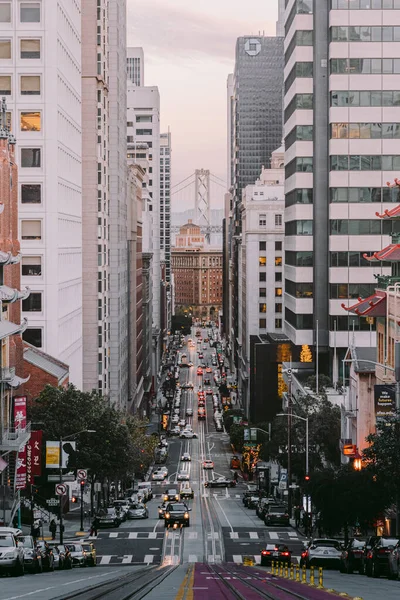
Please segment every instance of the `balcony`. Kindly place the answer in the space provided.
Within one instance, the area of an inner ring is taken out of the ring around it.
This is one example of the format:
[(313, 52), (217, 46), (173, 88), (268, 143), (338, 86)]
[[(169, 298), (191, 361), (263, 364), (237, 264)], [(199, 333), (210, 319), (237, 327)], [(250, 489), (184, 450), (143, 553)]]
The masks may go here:
[(2, 433), (0, 430), (0, 451), (6, 452), (13, 451), (17, 451), (23, 446), (27, 443), (30, 437), (31, 429), (31, 424), (32, 423), (28, 422), (25, 428), (17, 428), (11, 427), (3, 430)]
[(1, 368), (0, 369), (0, 383), (6, 383), (12, 381), (15, 377), (15, 367), (3, 367)]

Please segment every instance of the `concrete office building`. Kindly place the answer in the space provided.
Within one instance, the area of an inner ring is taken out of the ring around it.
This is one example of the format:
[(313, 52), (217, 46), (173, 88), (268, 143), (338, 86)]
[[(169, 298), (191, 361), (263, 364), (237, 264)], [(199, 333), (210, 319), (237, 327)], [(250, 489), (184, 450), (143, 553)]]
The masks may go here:
[(285, 4), (285, 0), (278, 0), (278, 19), (276, 23), (276, 36), (279, 37), (284, 37), (284, 26)]
[(25, 2), (11, 0), (0, 4), (0, 18), (2, 34), (0, 61), (0, 95), (7, 98), (9, 124), (17, 140), (16, 156), (19, 167), (19, 220), (22, 255), (22, 287), (29, 286), (36, 301), (27, 305), (22, 315), (29, 318), (29, 326), (23, 334), (25, 340), (69, 365), (71, 382), (81, 388), (82, 384), (82, 164), (81, 93), (81, 2), (74, 0), (64, 0)]
[(82, 98), (83, 136), (82, 143), (83, 167), (82, 171), (83, 203), (83, 390), (88, 391), (95, 390), (106, 397), (109, 397), (110, 375), (110, 348), (109, 344), (110, 328), (109, 250), (109, 163), (108, 159), (109, 143), (109, 110), (108, 87), (109, 65), (108, 42), (108, 10), (109, 0), (86, 0), (82, 7)]
[(166, 266), (166, 282), (170, 285), (171, 277), (171, 155), (172, 151), (171, 144), (171, 132), (160, 134), (160, 249), (161, 253), (164, 257)]
[(288, 0), (285, 15), (285, 204), (285, 277), (287, 281), (285, 292), (285, 331), (295, 345), (315, 345), (317, 327), (321, 370), (331, 374), (335, 383), (340, 378), (341, 360), (350, 343), (358, 348), (376, 345), (374, 320), (344, 313), (341, 304), (354, 304), (354, 298), (370, 296), (376, 286), (374, 274), (390, 274), (390, 268), (384, 263), (369, 263), (362, 254), (376, 251), (390, 243), (391, 224), (375, 218), (375, 212), (383, 213), (394, 202), (399, 202), (398, 188), (388, 189), (385, 182), (393, 180), (400, 167), (399, 143), (400, 129), (399, 43), (400, 39), (400, 13), (398, 2), (327, 0)]
[(122, 409), (126, 408), (129, 396), (128, 383), (128, 314), (129, 310), (128, 289), (127, 217), (127, 181), (126, 136), (127, 81), (126, 72), (126, 0), (109, 0), (108, 13), (109, 27), (109, 166), (110, 248), (110, 400)]
[(127, 74), (128, 80), (132, 83), (137, 86), (144, 86), (144, 55), (143, 48), (137, 47), (128, 47), (127, 50)]

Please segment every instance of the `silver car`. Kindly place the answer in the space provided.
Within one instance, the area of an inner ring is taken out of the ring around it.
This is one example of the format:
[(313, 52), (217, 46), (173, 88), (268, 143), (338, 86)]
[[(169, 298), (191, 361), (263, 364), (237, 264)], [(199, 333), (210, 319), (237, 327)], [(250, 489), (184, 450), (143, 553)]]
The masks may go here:
[(12, 533), (0, 533), (0, 572), (7, 572), (15, 576), (24, 575), (24, 550), (22, 544), (17, 542), (17, 540)]
[(341, 560), (342, 551), (343, 549), (341, 543), (335, 539), (326, 539), (315, 539), (310, 541), (301, 554), (300, 567), (304, 565), (308, 568), (311, 566), (322, 566), (327, 567), (332, 566), (339, 568)]
[(127, 515), (128, 519), (146, 519), (150, 516), (149, 515), (148, 511), (147, 506), (141, 503), (134, 503), (129, 506), (128, 513)]

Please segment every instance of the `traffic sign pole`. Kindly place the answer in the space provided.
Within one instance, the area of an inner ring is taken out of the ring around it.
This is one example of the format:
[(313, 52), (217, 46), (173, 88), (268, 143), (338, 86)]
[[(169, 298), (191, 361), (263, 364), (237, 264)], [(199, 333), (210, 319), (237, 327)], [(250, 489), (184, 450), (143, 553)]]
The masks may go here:
[[(59, 523), (60, 531), (60, 544), (63, 544), (63, 527), (64, 529), (63, 522), (63, 496), (61, 496), (60, 499)], [(63, 443), (62, 438), (60, 438), (59, 455), (60, 480), (60, 484), (64, 483), (63, 482), (62, 460), (62, 453)]]
[(84, 530), (84, 524), (83, 522), (84, 518), (83, 501), (84, 483), (85, 483), (84, 480), (80, 480), (80, 493), (81, 491), (80, 497), (81, 501), (80, 514), (80, 521), (81, 519), (80, 527), (80, 531), (83, 532)]

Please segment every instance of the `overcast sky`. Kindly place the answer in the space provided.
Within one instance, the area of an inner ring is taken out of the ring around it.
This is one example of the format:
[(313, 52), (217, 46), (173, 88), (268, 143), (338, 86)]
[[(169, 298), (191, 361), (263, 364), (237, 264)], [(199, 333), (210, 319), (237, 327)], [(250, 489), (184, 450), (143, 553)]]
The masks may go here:
[(263, 33), (275, 36), (275, 24), (277, 17), (277, 0), (203, 0), (199, 3), (192, 0), (128, 0), (128, 46), (143, 46), (145, 57), (145, 85), (158, 85), (161, 98), (161, 126), (164, 131), (170, 126), (173, 147), (172, 170), (172, 184), (180, 182), (198, 168), (208, 169), (226, 181), (226, 81), (228, 73), (233, 71), (236, 38), (242, 35)]

